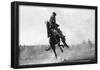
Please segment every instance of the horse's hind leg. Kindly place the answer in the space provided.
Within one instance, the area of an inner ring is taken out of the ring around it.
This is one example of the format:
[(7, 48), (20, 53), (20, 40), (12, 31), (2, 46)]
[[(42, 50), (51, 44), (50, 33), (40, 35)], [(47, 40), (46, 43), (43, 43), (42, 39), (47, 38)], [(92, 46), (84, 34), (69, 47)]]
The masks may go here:
[(61, 52), (63, 52), (63, 48), (62, 50), (60, 43), (58, 43), (59, 49), (60, 47)]
[(64, 45), (59, 45), (63, 48), (64, 48)]
[(67, 42), (63, 41), (64, 45), (68, 48), (70, 47), (65, 43)]
[(60, 45), (59, 47), (61, 51), (62, 53), (63, 51), (63, 50)]

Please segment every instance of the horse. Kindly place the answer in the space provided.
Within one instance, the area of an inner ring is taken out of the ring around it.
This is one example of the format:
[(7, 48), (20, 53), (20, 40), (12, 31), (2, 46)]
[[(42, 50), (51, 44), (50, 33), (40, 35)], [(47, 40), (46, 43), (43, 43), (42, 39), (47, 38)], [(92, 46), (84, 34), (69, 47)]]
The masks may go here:
[(60, 45), (59, 46), (60, 41), (60, 37), (58, 35), (57, 36), (55, 32), (51, 31), (51, 34), (49, 40), (50, 46), (54, 53), (56, 58), (57, 58), (57, 54), (55, 49), (56, 47), (56, 45), (58, 45), (62, 53), (63, 51)]
[[(47, 50), (47, 51), (51, 49), (52, 49), (57, 59), (57, 54), (55, 48), (56, 48), (56, 44), (60, 49), (62, 53), (63, 51), (63, 49), (61, 49), (65, 47), (63, 46), (67, 46), (68, 49), (68, 46), (65, 41), (65, 38), (61, 32), (60, 29), (56, 28), (52, 28), (49, 23), (48, 21), (47, 24), (47, 29), (49, 40), (50, 46)], [(60, 45), (60, 39), (62, 41), (64, 45)]]

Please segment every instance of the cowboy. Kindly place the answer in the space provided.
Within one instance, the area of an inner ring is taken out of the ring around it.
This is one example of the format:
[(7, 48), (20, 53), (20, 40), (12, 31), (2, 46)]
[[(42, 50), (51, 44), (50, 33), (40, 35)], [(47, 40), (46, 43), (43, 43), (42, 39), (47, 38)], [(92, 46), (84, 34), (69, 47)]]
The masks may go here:
[(57, 24), (56, 23), (56, 14), (57, 13), (53, 12), (51, 17), (50, 18), (50, 22), (52, 30), (53, 29), (60, 26)]

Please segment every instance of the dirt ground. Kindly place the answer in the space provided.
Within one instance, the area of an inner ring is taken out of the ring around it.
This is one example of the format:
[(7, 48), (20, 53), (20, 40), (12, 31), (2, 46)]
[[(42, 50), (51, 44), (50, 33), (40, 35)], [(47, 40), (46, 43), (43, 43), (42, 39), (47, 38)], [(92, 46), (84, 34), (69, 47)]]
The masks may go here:
[(20, 46), (20, 56), (19, 61), (20, 65), (24, 65), (39, 64), (43, 64), (54, 63), (58, 63), (62, 62), (60, 63), (75, 62), (87, 62), (93, 60), (95, 56), (95, 48), (94, 44), (86, 44), (82, 43), (82, 44), (75, 45), (71, 45), (70, 48), (65, 48), (67, 47), (63, 48), (64, 53), (63, 51), (63, 54), (58, 46), (56, 46), (56, 50), (58, 57), (56, 60), (53, 50), (52, 52), (52, 49), (48, 51), (44, 50), (46, 49), (50, 46), (48, 45), (43, 45), (29, 46)]

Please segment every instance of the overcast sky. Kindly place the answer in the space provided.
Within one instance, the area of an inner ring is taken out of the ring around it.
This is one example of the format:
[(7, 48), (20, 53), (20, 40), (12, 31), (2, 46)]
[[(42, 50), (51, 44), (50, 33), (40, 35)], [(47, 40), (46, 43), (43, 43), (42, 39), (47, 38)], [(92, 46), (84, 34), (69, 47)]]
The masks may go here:
[(48, 7), (32, 6), (20, 6), (19, 9), (20, 7), (19, 18), (19, 43), (22, 45), (32, 45), (49, 44), (48, 38), (47, 35), (47, 31), (45, 22), (48, 20), (49, 20), (50, 17), (54, 11), (57, 13), (56, 20), (58, 24), (59, 24), (61, 29), (66, 37), (66, 42), (71, 45), (72, 44), (76, 44), (80, 43), (84, 40), (87, 41), (89, 39), (94, 42), (95, 28), (95, 11), (90, 9), (82, 9), (68, 8), (64, 8)]

